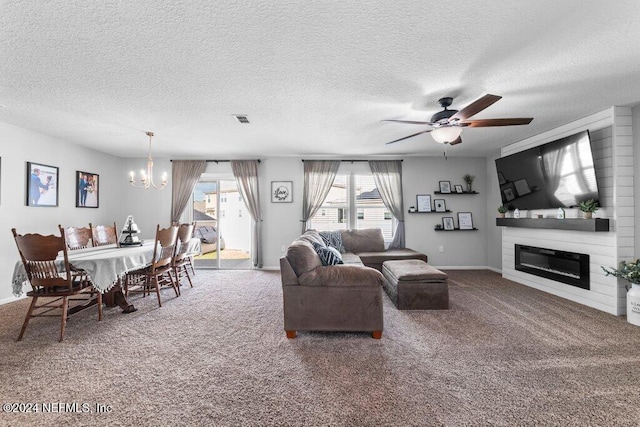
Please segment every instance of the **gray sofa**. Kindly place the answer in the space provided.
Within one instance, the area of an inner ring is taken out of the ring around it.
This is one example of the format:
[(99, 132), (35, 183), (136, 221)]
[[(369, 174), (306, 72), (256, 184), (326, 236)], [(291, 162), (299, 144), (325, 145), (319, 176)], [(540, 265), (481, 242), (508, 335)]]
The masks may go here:
[(385, 250), (383, 236), (380, 229), (341, 231), (345, 252), (341, 254), (344, 264), (334, 265), (323, 265), (312, 243), (326, 245), (319, 233), (313, 230), (307, 231), (289, 246), (285, 256), (280, 259), (281, 274), (283, 288), (284, 328), (288, 338), (294, 338), (297, 331), (358, 331), (371, 332), (374, 338), (380, 338), (383, 330), (382, 299), (382, 286), (385, 280), (381, 273), (382, 263), (387, 260), (418, 259), (427, 262), (427, 255), (408, 249)]

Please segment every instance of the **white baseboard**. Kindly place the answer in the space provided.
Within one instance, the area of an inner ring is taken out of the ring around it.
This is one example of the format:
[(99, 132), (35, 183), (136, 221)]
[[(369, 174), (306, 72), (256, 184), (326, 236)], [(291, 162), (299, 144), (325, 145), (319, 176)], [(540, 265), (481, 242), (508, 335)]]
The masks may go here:
[(22, 296), (18, 297), (10, 297), (2, 299), (0, 299), (0, 305), (1, 305), (13, 302), (26, 298), (26, 296), (24, 293)]
[(261, 268), (256, 270), (278, 271), (280, 270), (280, 266), (264, 266)]

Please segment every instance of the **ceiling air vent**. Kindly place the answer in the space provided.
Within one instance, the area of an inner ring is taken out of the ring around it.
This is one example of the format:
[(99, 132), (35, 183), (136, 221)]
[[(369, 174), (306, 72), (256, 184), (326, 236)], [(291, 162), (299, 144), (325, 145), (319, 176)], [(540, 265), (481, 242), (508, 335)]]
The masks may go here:
[(250, 122), (247, 116), (246, 115), (238, 114), (234, 114), (233, 116), (239, 123), (244, 124), (249, 124)]

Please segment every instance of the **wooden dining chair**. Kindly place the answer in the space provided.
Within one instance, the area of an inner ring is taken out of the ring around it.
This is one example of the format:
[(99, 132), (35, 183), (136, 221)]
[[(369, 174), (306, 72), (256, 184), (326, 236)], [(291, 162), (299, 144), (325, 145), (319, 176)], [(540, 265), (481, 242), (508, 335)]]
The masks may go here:
[(64, 229), (66, 243), (69, 250), (73, 250), (82, 249), (92, 246), (92, 232), (90, 226), (88, 227), (68, 227)]
[[(57, 317), (52, 314), (46, 314), (54, 310), (61, 309), (61, 316), (60, 341), (64, 339), (66, 323), (70, 310), (74, 311), (88, 307), (93, 304), (93, 293), (94, 289), (85, 272), (81, 271), (75, 271), (71, 268), (68, 258), (68, 246), (65, 239), (65, 230), (59, 225), (60, 236), (51, 235), (29, 234), (19, 235), (13, 227), (12, 232), (32, 290), (27, 293), (32, 299), (17, 341), (22, 339), (30, 319), (34, 317)], [(98, 318), (102, 321), (102, 296), (101, 292), (97, 292)], [(70, 308), (69, 301), (83, 301), (85, 304), (78, 304)], [(48, 302), (38, 306), (38, 299), (47, 298)], [(57, 257), (62, 253), (62, 261)]]
[(180, 224), (178, 228), (177, 241), (175, 248), (175, 253), (173, 257), (172, 266), (177, 283), (178, 290), (180, 293), (181, 280), (184, 276), (187, 278), (191, 288), (193, 288), (193, 283), (187, 268), (190, 264), (190, 257), (188, 253), (189, 243), (193, 236), (194, 224), (184, 223), (186, 224)]
[(90, 230), (91, 228), (92, 241), (94, 247), (109, 245), (114, 244), (118, 244), (118, 233), (116, 224), (114, 221), (113, 226), (99, 225), (93, 226), (91, 222), (89, 224)]
[(151, 265), (142, 270), (138, 270), (127, 273), (125, 280), (125, 298), (127, 298), (129, 293), (140, 292), (144, 295), (151, 293), (151, 287), (155, 288), (159, 306), (162, 306), (160, 291), (161, 286), (170, 286), (175, 290), (176, 297), (180, 295), (172, 274), (173, 270), (172, 263), (177, 238), (178, 226), (173, 226), (163, 229), (158, 225), (157, 227), (154, 252)]

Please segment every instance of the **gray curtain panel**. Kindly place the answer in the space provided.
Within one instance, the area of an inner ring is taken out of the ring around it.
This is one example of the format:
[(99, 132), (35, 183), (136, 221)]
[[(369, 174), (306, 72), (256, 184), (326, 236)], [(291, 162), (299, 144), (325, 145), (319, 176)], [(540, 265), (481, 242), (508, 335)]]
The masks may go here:
[(238, 189), (249, 212), (254, 222), (252, 255), (254, 268), (262, 268), (263, 264), (262, 257), (261, 230), (262, 220), (260, 204), (258, 170), (259, 161), (255, 160), (234, 161), (230, 162), (237, 185)]
[(178, 161), (174, 160), (172, 163), (172, 199), (171, 222), (179, 222), (182, 214), (195, 187), (206, 167), (206, 161)]
[(392, 241), (389, 248), (405, 248), (405, 223), (403, 197), (402, 182), (402, 162), (398, 160), (396, 161), (369, 161), (370, 166), (376, 186), (383, 202), (398, 222)]
[(302, 212), (302, 232), (306, 232), (306, 226), (308, 221), (318, 210), (327, 196), (335, 179), (338, 169), (340, 165), (340, 161), (315, 161), (305, 160), (304, 165), (303, 205)]

